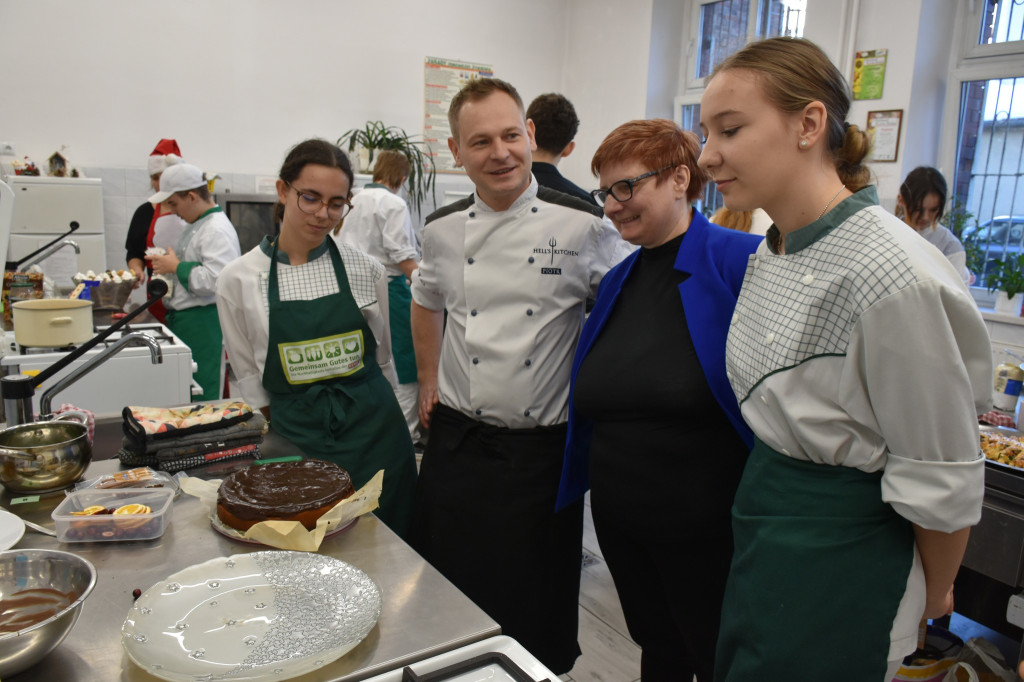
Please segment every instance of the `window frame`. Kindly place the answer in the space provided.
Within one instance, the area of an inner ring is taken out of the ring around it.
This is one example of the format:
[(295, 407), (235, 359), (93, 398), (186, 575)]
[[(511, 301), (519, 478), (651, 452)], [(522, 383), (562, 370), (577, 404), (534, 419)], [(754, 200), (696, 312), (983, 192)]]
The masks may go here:
[[(951, 52), (946, 90), (939, 155), (940, 169), (947, 173), (951, 184), (955, 183), (957, 147), (960, 135), (960, 102), (964, 84), (973, 81), (987, 81), (1011, 78), (1024, 78), (1024, 40), (978, 46), (977, 39), (982, 14), (987, 0), (974, 0), (961, 4), (961, 13), (955, 23), (953, 45), (960, 48)], [(990, 308), (994, 305), (995, 293), (990, 293), (985, 286), (970, 286), (972, 295), (979, 307)]]

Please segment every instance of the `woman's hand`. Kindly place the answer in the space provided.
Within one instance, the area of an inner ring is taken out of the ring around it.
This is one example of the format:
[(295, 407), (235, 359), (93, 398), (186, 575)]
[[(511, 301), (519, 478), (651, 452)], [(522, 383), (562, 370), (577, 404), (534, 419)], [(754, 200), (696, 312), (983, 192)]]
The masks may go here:
[(173, 249), (168, 248), (166, 254), (149, 256), (148, 258), (155, 274), (175, 274), (180, 261)]
[(133, 289), (137, 289), (145, 280), (146, 276), (144, 260), (137, 258), (133, 258), (128, 261), (128, 269), (133, 272), (135, 276), (135, 280), (133, 284)]
[(954, 610), (954, 589), (951, 585), (949, 589), (945, 595), (935, 599), (927, 598), (925, 609), (924, 617), (930, 619), (940, 618), (952, 614)]

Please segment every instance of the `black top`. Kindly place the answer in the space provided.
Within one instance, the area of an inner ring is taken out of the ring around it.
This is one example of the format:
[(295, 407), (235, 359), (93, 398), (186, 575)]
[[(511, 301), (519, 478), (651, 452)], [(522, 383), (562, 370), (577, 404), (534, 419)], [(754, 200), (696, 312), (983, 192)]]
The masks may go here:
[(562, 176), (555, 166), (549, 163), (534, 161), (532, 165), (532, 171), (540, 186), (550, 188), (585, 200), (592, 205), (597, 206), (596, 202), (590, 194)]
[(150, 202), (145, 202), (136, 209), (131, 220), (125, 245), (126, 251), (126, 262), (134, 258), (145, 260), (146, 245), (149, 229), (156, 209)]
[(574, 390), (575, 405), (581, 414), (594, 420), (590, 449), (590, 475), (593, 500), (614, 495), (622, 505), (642, 509), (650, 524), (682, 526), (693, 532), (716, 532), (728, 525), (730, 508), (746, 456), (746, 448), (713, 396), (693, 347), (678, 286), (688, 275), (673, 268), (684, 234), (654, 249), (643, 249), (606, 323), (580, 367)]

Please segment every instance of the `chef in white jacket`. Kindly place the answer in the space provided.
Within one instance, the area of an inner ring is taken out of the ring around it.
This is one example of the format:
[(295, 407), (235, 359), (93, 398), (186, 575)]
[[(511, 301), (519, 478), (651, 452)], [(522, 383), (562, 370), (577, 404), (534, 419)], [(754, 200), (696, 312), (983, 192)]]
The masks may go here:
[(428, 218), (423, 233), (423, 258), (413, 277), (412, 324), (420, 386), (420, 418), (431, 429), (421, 467), (410, 544), (557, 675), (569, 671), (579, 653), (577, 637), (583, 500), (554, 512), (565, 441), (570, 369), (588, 297), (594, 296), (604, 274), (630, 250), (595, 205), (538, 185), (531, 172), (531, 152), (535, 147), (532, 122), (526, 120), (517, 90), (499, 79), (472, 80), (454, 98), (449, 108), (450, 148), (475, 185), (475, 195), (440, 209)]
[(338, 244), (347, 244), (370, 255), (384, 266), (387, 276), (391, 344), (398, 381), (395, 391), (413, 442), (420, 441), (418, 407), (419, 387), (410, 324), (411, 295), (409, 281), (418, 264), (418, 248), (408, 206), (398, 192), (410, 175), (411, 165), (407, 157), (399, 151), (385, 150), (378, 153), (373, 172), (373, 181), (354, 195), (351, 212), (331, 233)]
[(198, 400), (215, 400), (221, 397), (223, 341), (216, 305), (216, 287), (218, 278), (225, 265), (240, 256), (240, 246), (235, 228), (219, 206), (211, 198), (205, 173), (197, 167), (189, 164), (177, 164), (164, 171), (160, 179), (160, 190), (148, 200), (155, 204), (162, 203), (188, 224), (179, 237), (176, 249), (170, 248), (162, 255), (155, 254), (148, 257), (156, 275), (170, 275), (172, 284), (170, 298), (166, 300), (168, 327), (190, 347), (198, 371), (193, 375), (203, 390)]

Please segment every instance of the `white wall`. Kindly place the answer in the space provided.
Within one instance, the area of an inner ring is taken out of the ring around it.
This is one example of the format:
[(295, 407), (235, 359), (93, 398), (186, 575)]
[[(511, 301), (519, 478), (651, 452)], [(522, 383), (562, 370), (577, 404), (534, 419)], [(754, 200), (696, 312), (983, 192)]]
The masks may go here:
[(652, 0), (567, 0), (565, 52), (561, 91), (573, 103), (582, 122), (576, 140), (576, 151), (558, 165), (561, 172), (582, 187), (589, 190), (597, 186), (589, 169), (592, 156), (603, 139), (616, 127), (630, 120), (644, 118), (648, 84), (648, 59), (651, 40)]
[(312, 135), (335, 140), (343, 131), (378, 118), (417, 134), (423, 131), (424, 57), (433, 56), (493, 64), (497, 75), (514, 83), (525, 99), (563, 85), (566, 26), (566, 0), (519, 0), (514, 4), (448, 0), (426, 3), (402, 1), (301, 0), (289, 3), (267, 0), (177, 0), (173, 3), (130, 0), (32, 0), (0, 0), (0, 44), (8, 58), (3, 80), (0, 140), (14, 142), (19, 155), (29, 154), (39, 163), (65, 143), (74, 165), (143, 167), (147, 155), (160, 137), (176, 137), (187, 160), (219, 172), (275, 173), (289, 145)]

